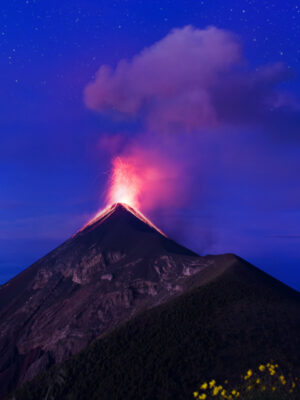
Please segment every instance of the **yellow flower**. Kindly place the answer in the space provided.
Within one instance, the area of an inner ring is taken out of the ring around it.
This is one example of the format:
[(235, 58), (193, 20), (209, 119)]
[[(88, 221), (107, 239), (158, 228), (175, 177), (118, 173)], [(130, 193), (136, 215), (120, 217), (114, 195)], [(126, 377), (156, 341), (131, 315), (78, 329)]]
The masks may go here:
[[(266, 364), (260, 364), (257, 369), (261, 372), (266, 371), (267, 375), (273, 376), (277, 374), (276, 378), (280, 383), (279, 384), (271, 383), (274, 378), (267, 378), (268, 382), (266, 384), (260, 374), (255, 370), (249, 369), (247, 372), (240, 376), (242, 380), (249, 380), (241, 388), (246, 391), (256, 391), (259, 389), (262, 391), (272, 390), (274, 392), (284, 390), (280, 388), (281, 384), (287, 386), (283, 389), (288, 393), (293, 393), (297, 384), (294, 382), (300, 382), (299, 378), (295, 377), (287, 380), (284, 375), (279, 372), (277, 368), (279, 368), (277, 364), (272, 360)], [(200, 393), (197, 391), (193, 392), (194, 399), (207, 400), (214, 398), (232, 400), (236, 399), (241, 396), (238, 388), (236, 389), (231, 388), (226, 390), (222, 385), (217, 385), (215, 378), (209, 381), (202, 383), (200, 387), (202, 391), (210, 390), (205, 393)], [(228, 385), (228, 379), (223, 382)]]
[(275, 374), (275, 370), (274, 369), (270, 369), (269, 371), (270, 375), (274, 376), (273, 375)]
[(284, 384), (285, 386), (286, 382), (285, 378), (282, 374), (279, 378), (283, 386)]
[(247, 372), (246, 376), (244, 378), (245, 380), (249, 379), (252, 375), (253, 373), (251, 369), (250, 368)]
[(216, 382), (215, 380), (211, 380), (209, 383), (209, 387), (211, 388), (214, 387), (214, 386)]
[(217, 396), (220, 391), (221, 391), (222, 387), (220, 389), (219, 385), (217, 388), (216, 385), (213, 389), (212, 395), (215, 396)]

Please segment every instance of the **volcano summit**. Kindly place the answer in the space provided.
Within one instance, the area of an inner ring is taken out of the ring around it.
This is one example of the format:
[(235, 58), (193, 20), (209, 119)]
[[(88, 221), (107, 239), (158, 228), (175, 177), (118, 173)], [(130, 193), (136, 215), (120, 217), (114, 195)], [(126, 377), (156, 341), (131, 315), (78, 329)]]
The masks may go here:
[[(201, 344), (201, 337), (204, 327), (209, 325), (211, 341), (217, 340), (211, 354), (223, 343), (222, 368), (231, 368), (232, 360), (240, 360), (235, 348), (240, 348), (245, 359), (257, 361), (270, 356), (274, 350), (279, 359), (286, 363), (288, 358), (295, 359), (300, 343), (299, 294), (234, 255), (207, 256), (202, 257), (166, 237), (157, 227), (138, 211), (127, 205), (116, 203), (99, 214), (71, 238), (8, 282), (0, 287), (0, 397), (35, 377), (39, 373), (46, 370), (52, 365), (68, 359), (89, 345), (93, 339), (107, 340), (114, 335), (115, 328), (126, 329), (126, 322), (137, 325), (121, 353), (129, 352), (133, 341), (138, 342), (143, 336), (148, 355), (153, 337), (147, 337), (152, 328), (162, 330), (166, 346), (157, 353), (156, 366), (163, 360), (179, 370), (188, 370), (185, 361), (190, 359), (193, 377), (175, 385), (172, 396), (178, 397), (178, 388), (186, 387), (201, 377), (202, 367), (193, 354)], [(106, 372), (118, 370), (119, 354), (105, 353), (109, 346), (96, 356)], [(183, 321), (167, 323), (155, 314), (161, 307), (167, 307), (172, 316), (178, 316), (183, 311)], [(150, 315), (151, 323), (145, 331), (139, 320)], [(145, 377), (155, 373), (145, 361)], [(169, 349), (168, 344), (176, 331), (176, 345)], [(143, 398), (168, 398), (160, 392), (153, 396)], [(99, 371), (96, 381), (108, 382)], [(168, 383), (169, 372), (159, 378)], [(128, 377), (131, 383), (135, 380), (124, 372), (124, 383)], [(110, 398), (100, 391), (97, 398)], [(46, 393), (37, 392), (37, 398), (42, 398)], [(190, 309), (191, 305), (199, 311), (195, 314)], [(133, 395), (125, 398), (137, 398), (133, 388)], [(205, 320), (205, 313), (214, 320)], [(277, 344), (274, 335), (281, 337)], [(61, 393), (57, 399), (65, 398)], [(137, 385), (145, 384), (142, 379)], [(130, 353), (129, 358), (137, 355)], [(107, 386), (107, 393), (112, 393)]]

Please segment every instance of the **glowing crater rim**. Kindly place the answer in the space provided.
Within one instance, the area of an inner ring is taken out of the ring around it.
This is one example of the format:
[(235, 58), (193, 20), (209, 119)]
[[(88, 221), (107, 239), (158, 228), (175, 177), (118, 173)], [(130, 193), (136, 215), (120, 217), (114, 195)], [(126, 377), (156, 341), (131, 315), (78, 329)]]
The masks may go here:
[(79, 232), (83, 231), (83, 230), (97, 222), (101, 221), (101, 223), (105, 221), (110, 215), (112, 215), (118, 206), (122, 206), (124, 208), (129, 212), (146, 224), (148, 225), (164, 236), (167, 237), (167, 235), (163, 232), (155, 225), (142, 213), (141, 212), (125, 203), (121, 202), (118, 202), (108, 206), (102, 210), (97, 213), (92, 219), (79, 230)]

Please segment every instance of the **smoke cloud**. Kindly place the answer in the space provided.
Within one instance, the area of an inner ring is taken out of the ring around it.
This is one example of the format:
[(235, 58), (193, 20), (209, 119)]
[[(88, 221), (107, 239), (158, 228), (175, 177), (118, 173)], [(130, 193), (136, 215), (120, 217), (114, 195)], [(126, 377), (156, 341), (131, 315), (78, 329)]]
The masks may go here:
[[(138, 138), (131, 142), (124, 145), (115, 152), (111, 153), (111, 166), (112, 166), (110, 178), (107, 183), (107, 199), (109, 204), (119, 201), (127, 203), (146, 212), (158, 210), (167, 205), (171, 208), (176, 208), (185, 204), (189, 194), (189, 188), (190, 184), (189, 179), (188, 166), (187, 162), (178, 162), (175, 157), (176, 151), (174, 144), (169, 142), (165, 143), (161, 142), (156, 146), (150, 136), (146, 135)], [(103, 151), (112, 150), (107, 136), (105, 142), (101, 141), (100, 145)], [(116, 141), (118, 142), (119, 135), (111, 136), (111, 141), (114, 151), (114, 145)]]
[(299, 158), (292, 140), (299, 140), (300, 110), (298, 99), (283, 89), (283, 83), (293, 78), (292, 71), (282, 63), (275, 63), (252, 68), (244, 58), (242, 44), (237, 36), (228, 31), (212, 27), (197, 29), (191, 25), (174, 30), (150, 47), (145, 48), (131, 59), (119, 61), (114, 68), (107, 65), (100, 66), (94, 80), (85, 87), (84, 98), (87, 107), (108, 117), (116, 124), (113, 131), (119, 130), (120, 134), (106, 132), (100, 140), (101, 156), (111, 158), (113, 167), (116, 157), (138, 175), (141, 186), (138, 197), (138, 203), (148, 216), (167, 233), (189, 246), (196, 240), (194, 250), (216, 252), (232, 251), (246, 255), (250, 245), (249, 237), (258, 237), (257, 227), (272, 221), (271, 209), (277, 214), (294, 205), (299, 197), (299, 189), (294, 186), (298, 178)]
[(283, 81), (291, 78), (292, 74), (284, 64), (277, 63), (250, 70), (243, 56), (241, 43), (235, 35), (228, 31), (211, 27), (202, 30), (189, 26), (179, 29), (174, 29), (165, 37), (151, 46), (144, 49), (130, 60), (121, 60), (114, 69), (106, 65), (100, 67), (93, 82), (89, 83), (85, 89), (85, 102), (88, 107), (101, 113), (123, 116), (133, 120), (139, 117), (145, 130), (155, 132), (187, 132), (232, 125), (256, 125), (273, 129), (288, 119), (299, 118), (294, 112), (299, 110), (297, 101), (291, 96), (278, 89)]

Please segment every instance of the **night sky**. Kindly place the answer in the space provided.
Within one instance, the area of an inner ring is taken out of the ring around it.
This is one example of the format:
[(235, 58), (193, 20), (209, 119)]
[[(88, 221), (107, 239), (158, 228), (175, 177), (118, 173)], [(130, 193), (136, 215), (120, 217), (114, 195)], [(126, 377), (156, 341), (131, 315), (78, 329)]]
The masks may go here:
[(150, 164), (159, 172), (141, 200), (141, 209), (171, 237), (201, 254), (233, 252), (300, 291), (300, 148), (300, 3), (296, 1), (226, 1), (216, 0), (194, 1), (100, 1), (12, 0), (1, 4), (0, 25), (1, 100), (0, 137), (0, 282), (4, 282), (67, 239), (105, 205), (105, 197), (112, 159), (119, 155), (135, 162), (142, 175)]

